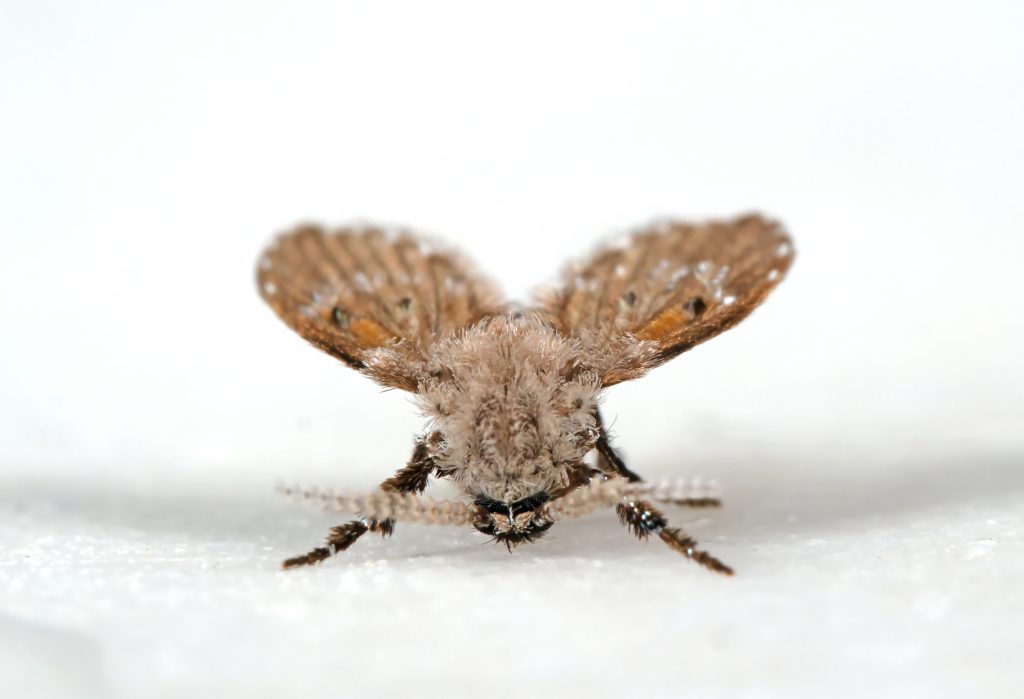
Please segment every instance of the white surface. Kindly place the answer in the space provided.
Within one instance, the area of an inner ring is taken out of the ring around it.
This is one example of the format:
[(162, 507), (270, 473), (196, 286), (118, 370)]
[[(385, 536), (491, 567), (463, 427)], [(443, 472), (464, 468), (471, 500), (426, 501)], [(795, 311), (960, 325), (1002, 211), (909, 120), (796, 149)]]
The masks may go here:
[[(21, 696), (275, 696), (512, 695), (609, 696), (1015, 696), (1021, 685), (1024, 452), (1024, 324), (1020, 322), (1024, 161), (1023, 14), (1015, 3), (793, 4), (530, 3), (504, 8), (478, 3), (327, 3), (302, 7), (51, 3), (5, 5), (0, 30), (0, 328), (0, 676)], [(471, 532), (403, 526), (391, 541), (369, 540), (318, 569), (282, 573), (277, 561), (314, 545), (334, 519), (275, 498), (275, 479), (368, 488), (404, 462), (419, 424), (404, 395), (384, 392), (297, 340), (256, 298), (253, 262), (270, 233), (307, 217), (334, 223), (357, 217), (408, 223), (459, 244), (518, 298), (604, 234), (661, 215), (727, 215), (754, 207), (782, 217), (794, 234), (799, 254), (791, 276), (753, 318), (646, 379), (611, 390), (606, 408), (630, 465), (647, 476), (712, 475), (726, 486), (725, 510), (672, 515), (738, 571), (734, 580), (713, 577), (654, 543), (638, 545), (606, 514), (557, 526), (544, 541), (510, 556)]]

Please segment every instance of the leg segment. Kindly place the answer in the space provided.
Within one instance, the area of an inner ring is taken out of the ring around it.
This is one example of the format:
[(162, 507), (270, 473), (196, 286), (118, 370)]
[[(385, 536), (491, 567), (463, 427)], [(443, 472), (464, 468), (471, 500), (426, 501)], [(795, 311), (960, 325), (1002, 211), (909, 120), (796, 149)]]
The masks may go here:
[(727, 575), (733, 575), (732, 569), (708, 553), (697, 549), (697, 541), (678, 528), (669, 528), (663, 515), (646, 501), (637, 500), (619, 504), (616, 508), (620, 521), (639, 539), (644, 540), (655, 532), (669, 547), (709, 569)]
[(369, 529), (368, 525), (358, 520), (353, 521), (332, 528), (326, 539), (327, 546), (316, 548), (305, 554), (285, 560), (281, 566), (285, 569), (319, 563), (333, 554), (339, 553), (347, 549)]
[[(430, 455), (426, 440), (422, 440), (417, 443), (409, 463), (401, 469), (391, 478), (383, 482), (380, 486), (381, 490), (403, 493), (411, 492), (422, 493), (426, 488), (430, 475), (435, 471), (436, 467)], [(383, 537), (390, 536), (394, 532), (395, 521), (391, 518), (383, 520), (371, 520), (367, 522), (369, 530), (379, 534)]]
[(711, 497), (669, 498), (652, 497), (652, 499), (662, 502), (678, 506), (698, 509), (707, 508), (716, 508), (722, 505), (721, 499)]
[[(355, 520), (332, 528), (326, 538), (325, 545), (314, 549), (305, 554), (285, 560), (282, 564), (284, 569), (316, 564), (335, 554), (345, 551), (357, 541), (365, 532), (372, 531), (386, 537), (393, 533), (395, 523), (393, 519), (377, 520)], [(430, 475), (437, 469), (429, 454), (428, 439), (419, 440), (408, 464), (397, 472), (393, 477), (383, 482), (380, 486), (382, 490), (398, 492), (421, 492), (425, 489)]]
[(384, 490), (398, 492), (412, 492), (421, 493), (426, 487), (429, 477), (434, 471), (436, 467), (429, 453), (427, 440), (420, 440), (416, 445), (412, 456), (408, 464), (397, 472), (394, 476), (382, 483), (380, 487)]
[(611, 446), (603, 420), (599, 410), (595, 410), (595, 415), (599, 432), (599, 437), (595, 445), (599, 455), (598, 462), (599, 469), (608, 473), (613, 473), (626, 478), (631, 482), (639, 482), (643, 480), (638, 474), (629, 469)]

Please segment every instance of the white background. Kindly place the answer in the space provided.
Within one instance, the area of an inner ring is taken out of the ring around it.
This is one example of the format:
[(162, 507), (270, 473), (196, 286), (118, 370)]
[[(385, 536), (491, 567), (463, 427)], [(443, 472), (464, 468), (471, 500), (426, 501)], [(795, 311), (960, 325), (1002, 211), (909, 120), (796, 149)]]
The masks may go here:
[[(2, 2), (0, 26), (0, 668), (19, 691), (60, 696), (294, 695), (597, 696), (1011, 696), (1020, 690), (1024, 559), (1024, 325), (1021, 321), (1024, 202), (1024, 12), (1017, 3), (464, 2), (140, 3)], [(645, 379), (610, 390), (604, 407), (630, 465), (648, 477), (704, 475), (723, 482), (728, 500), (722, 512), (673, 514), (739, 574), (728, 580), (712, 576), (659, 546), (633, 543), (608, 513), (554, 528), (545, 541), (509, 556), (472, 532), (403, 527), (390, 542), (369, 540), (318, 569), (281, 573), (276, 562), (315, 544), (335, 518), (275, 499), (275, 480), (367, 488), (404, 463), (420, 423), (406, 395), (386, 392), (300, 341), (258, 300), (253, 262), (272, 234), (305, 219), (333, 224), (362, 219), (410, 225), (459, 245), (518, 299), (607, 235), (659, 216), (729, 216), (755, 208), (785, 221), (799, 250), (791, 276), (749, 321)]]

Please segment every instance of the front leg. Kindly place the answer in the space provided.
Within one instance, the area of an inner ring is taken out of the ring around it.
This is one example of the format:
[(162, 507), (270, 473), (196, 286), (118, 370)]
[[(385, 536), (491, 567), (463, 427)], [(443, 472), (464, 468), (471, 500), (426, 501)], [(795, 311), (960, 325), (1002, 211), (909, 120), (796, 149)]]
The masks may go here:
[(612, 473), (625, 478), (632, 482), (639, 482), (643, 480), (638, 474), (629, 469), (621, 458), (615, 451), (610, 444), (609, 438), (600, 411), (596, 409), (594, 414), (599, 432), (599, 436), (595, 446), (598, 452), (598, 468), (605, 473)]
[(636, 500), (618, 504), (616, 510), (620, 520), (639, 540), (645, 540), (651, 533), (655, 533), (669, 546), (678, 552), (713, 571), (732, 576), (733, 570), (710, 554), (698, 549), (696, 540), (677, 528), (668, 528), (667, 521), (662, 514), (646, 501)]
[[(382, 520), (355, 520), (332, 528), (326, 538), (325, 545), (314, 549), (305, 554), (288, 559), (283, 562), (282, 567), (286, 569), (319, 563), (332, 555), (346, 550), (368, 531), (372, 531), (386, 537), (393, 533), (395, 522), (391, 518)], [(437, 468), (429, 453), (428, 442), (435, 438), (436, 434), (418, 441), (409, 463), (380, 485), (381, 490), (405, 493), (410, 492), (421, 493), (426, 487), (429, 477)]]

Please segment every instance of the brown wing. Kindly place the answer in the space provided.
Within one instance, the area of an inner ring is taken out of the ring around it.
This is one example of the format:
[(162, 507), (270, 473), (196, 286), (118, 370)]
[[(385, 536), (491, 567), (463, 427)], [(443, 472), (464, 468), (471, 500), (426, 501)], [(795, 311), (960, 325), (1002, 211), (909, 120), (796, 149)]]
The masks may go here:
[(633, 378), (737, 324), (759, 305), (786, 273), (794, 257), (792, 242), (780, 225), (754, 214), (730, 221), (704, 223), (662, 222), (633, 234), (622, 244), (601, 248), (591, 258), (567, 270), (561, 288), (540, 296), (541, 311), (561, 333), (579, 338), (603, 368), (605, 386)]
[[(387, 385), (408, 390), (416, 390), (415, 370), (402, 370), (403, 358), (414, 361), (425, 358), (433, 344), (488, 315), (502, 312), (499, 292), (486, 280), (475, 273), (470, 264), (449, 251), (439, 249), (408, 232), (393, 232), (378, 228), (345, 228), (328, 232), (312, 225), (279, 236), (260, 258), (256, 277), (261, 295), (284, 322), (315, 346)], [(392, 350), (386, 372), (373, 365), (381, 356), (380, 348)]]

